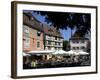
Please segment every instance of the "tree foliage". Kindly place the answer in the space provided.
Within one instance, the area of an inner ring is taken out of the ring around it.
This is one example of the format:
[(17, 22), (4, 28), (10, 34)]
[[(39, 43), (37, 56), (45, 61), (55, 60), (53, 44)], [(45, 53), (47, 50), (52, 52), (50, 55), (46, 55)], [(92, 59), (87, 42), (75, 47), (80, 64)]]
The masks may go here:
[(65, 52), (68, 48), (69, 42), (66, 40), (64, 40), (63, 43), (63, 50), (65, 50)]
[(91, 15), (87, 13), (76, 13), (62, 12), (53, 12), (39, 11), (34, 11), (34, 12), (43, 16), (45, 16), (45, 20), (48, 24), (51, 23), (51, 25), (57, 28), (58, 29), (65, 29), (70, 28), (72, 31), (75, 27), (77, 33), (80, 33), (80, 36), (84, 36), (86, 32), (87, 33), (89, 30), (90, 32), (91, 20)]

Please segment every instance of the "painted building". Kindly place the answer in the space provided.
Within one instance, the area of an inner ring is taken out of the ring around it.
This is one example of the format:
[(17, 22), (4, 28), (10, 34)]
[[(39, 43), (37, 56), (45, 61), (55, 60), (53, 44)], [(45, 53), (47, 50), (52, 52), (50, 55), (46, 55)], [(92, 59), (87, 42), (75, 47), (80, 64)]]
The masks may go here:
[(28, 13), (23, 13), (23, 51), (27, 52), (30, 51), (34, 51), (49, 50), (57, 50), (62, 49), (63, 45), (63, 38), (60, 32), (58, 32), (60, 31), (55, 29), (57, 28), (51, 27), (45, 24), (40, 24), (42, 23), (38, 21), (32, 14), (27, 12)]
[(88, 50), (89, 40), (88, 38), (76, 37), (74, 37), (70, 39), (70, 49), (76, 51), (77, 52), (82, 50), (83, 51), (87, 51)]
[(37, 20), (33, 17), (32, 16), (30, 13), (23, 13), (23, 49), (25, 52), (28, 51), (37, 51), (44, 50), (43, 37), (43, 31), (41, 26)]
[(60, 32), (58, 32), (60, 31), (55, 29), (57, 28), (51, 27), (47, 27), (47, 25), (43, 25), (44, 27), (44, 42), (45, 42), (44, 46), (45, 50), (61, 50), (63, 46), (63, 38)]

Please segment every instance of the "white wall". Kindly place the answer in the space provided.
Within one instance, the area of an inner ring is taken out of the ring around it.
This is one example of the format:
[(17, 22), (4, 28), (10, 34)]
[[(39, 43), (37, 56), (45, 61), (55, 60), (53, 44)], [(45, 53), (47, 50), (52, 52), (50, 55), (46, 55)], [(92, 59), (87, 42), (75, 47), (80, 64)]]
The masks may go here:
[[(11, 0), (0, 0), (0, 80), (14, 80), (10, 78), (10, 72), (11, 68), (10, 70), (11, 66), (10, 66), (11, 64), (11, 10), (10, 12), (11, 8), (10, 9), (11, 5)], [(52, 77), (48, 78), (50, 77), (40, 78), (35, 78), (34, 80), (100, 80), (100, 70), (99, 68), (99, 73), (97, 74), (80, 75), (66, 76), (56, 77)], [(44, 2), (59, 3), (73, 4), (88, 5), (98, 5), (99, 7), (99, 9), (100, 10), (100, 4), (100, 0), (23, 0), (26, 1), (38, 1), (42, 2), (46, 1)], [(99, 21), (97, 22), (100, 22), (100, 12), (99, 10), (98, 15)], [(98, 47), (100, 47), (100, 35), (99, 38)], [(100, 69), (100, 58), (99, 58), (98, 63), (99, 63), (98, 66)], [(28, 79), (25, 80), (32, 80), (34, 79), (32, 78)], [(100, 24), (97, 26), (99, 26), (98, 30), (100, 30)], [(98, 34), (100, 34), (100, 31), (98, 31)], [(100, 57), (100, 54), (98, 54), (98, 58), (99, 56)], [(22, 80), (24, 80), (23, 78)]]
[(80, 47), (85, 47), (85, 51), (86, 49), (88, 44), (88, 40), (85, 40), (84, 43), (81, 43), (80, 39), (78, 42), (79, 43), (73, 43), (72, 39), (70, 42), (70, 47), (73, 51), (73, 47), (76, 47), (74, 48), (79, 47), (79, 49), (74, 50), (77, 51), (84, 50)]

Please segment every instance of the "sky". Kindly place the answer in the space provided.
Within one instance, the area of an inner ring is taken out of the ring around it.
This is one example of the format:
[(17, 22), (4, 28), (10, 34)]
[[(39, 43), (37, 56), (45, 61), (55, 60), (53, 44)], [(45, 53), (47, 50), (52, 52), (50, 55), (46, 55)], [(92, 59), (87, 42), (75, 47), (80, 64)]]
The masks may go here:
[[(71, 37), (71, 29), (69, 28), (66, 30), (61, 30), (60, 28), (60, 31), (65, 41), (66, 39), (68, 41)], [(45, 17), (38, 14), (32, 13), (35, 18), (42, 23), (46, 24), (48, 25), (50, 25), (45, 22)], [(75, 30), (74, 28), (72, 35), (73, 33), (74, 35)], [(25, 10), (23, 11), (28, 11), (29, 13), (29, 10)]]
[[(65, 40), (69, 40), (71, 37), (71, 29), (69, 28), (66, 30), (64, 30), (60, 29), (60, 31), (64, 39)], [(33, 16), (41, 22), (45, 24), (47, 24), (45, 21), (45, 17), (38, 14), (33, 14)], [(74, 34), (75, 30), (74, 29), (72, 34)]]

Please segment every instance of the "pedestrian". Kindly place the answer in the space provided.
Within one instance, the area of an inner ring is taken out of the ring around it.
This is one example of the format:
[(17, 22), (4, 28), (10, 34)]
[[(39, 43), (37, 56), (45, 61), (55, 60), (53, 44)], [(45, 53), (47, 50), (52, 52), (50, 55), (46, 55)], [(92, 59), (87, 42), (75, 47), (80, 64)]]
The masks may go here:
[(31, 67), (34, 68), (38, 67), (37, 66), (37, 60), (35, 60), (33, 59), (31, 63)]

